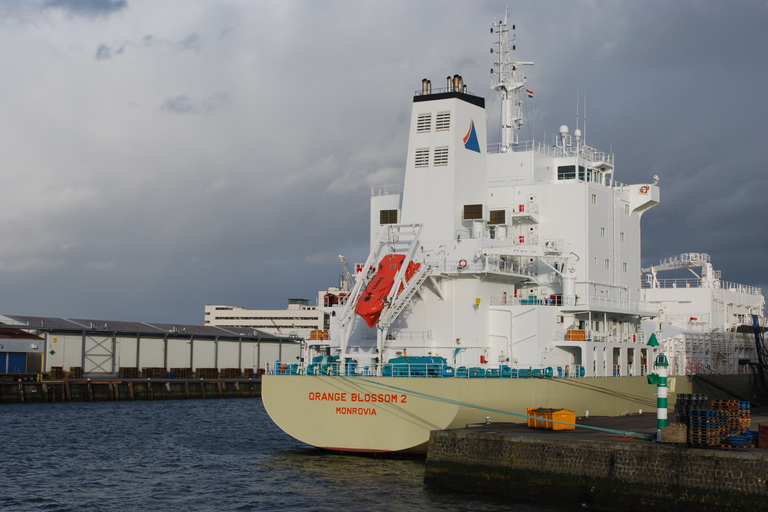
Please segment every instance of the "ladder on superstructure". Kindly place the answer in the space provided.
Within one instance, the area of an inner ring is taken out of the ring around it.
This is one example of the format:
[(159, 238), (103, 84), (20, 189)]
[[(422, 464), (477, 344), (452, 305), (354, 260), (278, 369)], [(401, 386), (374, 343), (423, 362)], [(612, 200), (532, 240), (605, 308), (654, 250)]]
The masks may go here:
[(422, 263), (416, 274), (407, 283), (405, 287), (399, 295), (397, 295), (389, 305), (385, 307), (380, 316), (378, 323), (380, 328), (388, 329), (392, 322), (394, 322), (403, 310), (412, 304), (412, 299), (419, 290), (424, 282), (431, 274), (433, 266), (425, 263)]
[[(405, 254), (405, 258), (388, 295), (390, 297), (395, 295), (401, 284), (405, 285), (405, 273), (409, 264), (414, 258), (423, 226), (422, 224), (393, 224), (383, 226), (362, 269), (357, 275), (356, 282), (340, 315), (339, 323), (341, 330), (340, 346), (342, 354), (345, 354), (348, 343), (358, 319), (355, 310), (356, 306), (368, 284), (374, 276), (377, 264), (385, 254), (396, 253)], [(412, 283), (421, 273), (418, 272), (411, 280)], [(427, 267), (423, 263), (421, 267)]]

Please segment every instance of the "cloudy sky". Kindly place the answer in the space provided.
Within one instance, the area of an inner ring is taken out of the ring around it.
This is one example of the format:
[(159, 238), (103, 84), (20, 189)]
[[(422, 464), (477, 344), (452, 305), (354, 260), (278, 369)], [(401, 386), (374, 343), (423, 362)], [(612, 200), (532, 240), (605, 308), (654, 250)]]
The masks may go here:
[(683, 252), (708, 252), (726, 280), (768, 288), (768, 1), (428, 1), (0, 0), (0, 313), (202, 324), (205, 303), (282, 310), (290, 297), (315, 298), (318, 289), (338, 283), (340, 253), (353, 263), (367, 256), (368, 197), (371, 186), (399, 183), (403, 175), (412, 94), (425, 76), (440, 84), (448, 74), (461, 73), (471, 92), (489, 98), (490, 26), (508, 4), (517, 30), (518, 58), (536, 63), (525, 71), (536, 98), (536, 138), (552, 135), (562, 123), (574, 127), (577, 91), (587, 96), (587, 143), (616, 154), (616, 179), (625, 183), (649, 182), (654, 173), (661, 177), (662, 203), (644, 216), (643, 264)]

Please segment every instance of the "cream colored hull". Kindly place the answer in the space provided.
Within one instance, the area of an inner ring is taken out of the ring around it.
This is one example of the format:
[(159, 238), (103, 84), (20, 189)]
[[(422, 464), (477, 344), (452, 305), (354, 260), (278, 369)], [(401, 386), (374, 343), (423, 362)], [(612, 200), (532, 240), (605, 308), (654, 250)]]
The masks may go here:
[[(462, 428), (468, 424), (485, 422), (487, 416), (494, 422), (524, 422), (527, 407), (554, 407), (572, 410), (578, 415), (616, 416), (626, 412), (655, 411), (656, 387), (648, 384), (645, 377), (554, 379), (440, 379), (267, 375), (262, 379), (262, 398), (266, 410), (278, 427), (297, 440), (316, 447), (341, 451), (378, 452), (424, 451), (431, 430)], [(679, 381), (677, 392), (692, 392), (679, 387), (690, 385)]]

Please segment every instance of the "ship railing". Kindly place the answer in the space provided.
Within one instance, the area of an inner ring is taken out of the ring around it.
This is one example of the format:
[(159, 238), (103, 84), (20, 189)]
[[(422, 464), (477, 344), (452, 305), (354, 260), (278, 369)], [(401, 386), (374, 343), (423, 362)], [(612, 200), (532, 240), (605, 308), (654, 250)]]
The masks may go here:
[[(667, 278), (656, 280), (655, 288), (695, 288), (710, 287), (748, 295), (758, 296), (763, 294), (761, 288), (717, 279), (713, 281), (704, 281), (699, 278)], [(653, 283), (653, 275), (647, 274), (646, 282)]]
[(403, 189), (403, 184), (391, 184), (393, 185), (376, 186), (371, 189), (371, 196), (374, 197), (381, 196), (398, 195), (402, 195)]
[[(580, 378), (586, 376), (585, 368), (580, 365), (542, 366), (519, 368), (504, 364), (492, 366), (488, 364), (472, 365), (454, 365), (432, 362), (417, 362), (413, 363), (387, 363), (382, 366), (382, 377), (438, 378), (466, 378), (470, 379), (481, 378), (487, 379), (500, 378)], [(276, 361), (265, 365), (265, 373), (269, 375), (312, 376), (342, 376), (340, 362), (292, 363)], [(359, 365), (355, 360), (347, 361), (343, 376), (369, 377), (378, 375), (376, 366)]]
[[(525, 152), (534, 150), (535, 145), (534, 141), (518, 141), (517, 145), (510, 145), (508, 152)], [(487, 144), (488, 153), (493, 154), (497, 154), (502, 152), (502, 142)]]
[(618, 309), (632, 311), (642, 311), (650, 313), (656, 312), (656, 309), (650, 305), (642, 301), (603, 297), (590, 297), (589, 302), (590, 306), (595, 308), (606, 307), (604, 308)]

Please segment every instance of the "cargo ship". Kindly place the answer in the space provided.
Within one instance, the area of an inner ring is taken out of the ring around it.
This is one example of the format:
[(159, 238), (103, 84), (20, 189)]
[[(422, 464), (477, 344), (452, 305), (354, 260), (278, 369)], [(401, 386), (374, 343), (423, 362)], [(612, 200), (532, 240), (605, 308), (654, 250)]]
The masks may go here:
[[(492, 25), (494, 64), (491, 88), (500, 98), (499, 142), (487, 142), (485, 98), (470, 93), (460, 74), (449, 76), (439, 89), (425, 78), (413, 97), (404, 181), (401, 185), (375, 188), (371, 193), (370, 254), (351, 274), (342, 257), (343, 285), (322, 305), (329, 320), (328, 332), (306, 343), (303, 361), (269, 363), (262, 384), (263, 403), (272, 420), (289, 435), (312, 446), (345, 452), (424, 452), (430, 431), (493, 421), (523, 422), (528, 406), (564, 407), (585, 415), (614, 415), (654, 410), (656, 388), (647, 383), (648, 363), (669, 347), (648, 345), (651, 334), (693, 338), (694, 332), (688, 323), (670, 331), (661, 325), (680, 305), (673, 296), (658, 296), (670, 290), (688, 291), (692, 288), (664, 288), (656, 280), (648, 290), (641, 279), (641, 217), (661, 200), (658, 178), (632, 185), (617, 181), (614, 155), (588, 145), (580, 127), (561, 126), (551, 141), (520, 141), (526, 103), (532, 95), (522, 71), (534, 64), (516, 58), (515, 26), (508, 23), (508, 13)], [(759, 289), (750, 289), (734, 303), (715, 293), (722, 315), (707, 317), (710, 332), (738, 317), (746, 324), (753, 314), (762, 316), (763, 298)], [(729, 341), (743, 349), (740, 359), (756, 361), (746, 342), (750, 335), (733, 326)], [(694, 354), (683, 351), (672, 368), (693, 368)], [(690, 392), (688, 380), (678, 379), (678, 392)], [(711, 274), (710, 290), (724, 291)]]

